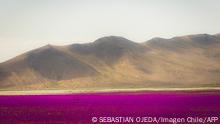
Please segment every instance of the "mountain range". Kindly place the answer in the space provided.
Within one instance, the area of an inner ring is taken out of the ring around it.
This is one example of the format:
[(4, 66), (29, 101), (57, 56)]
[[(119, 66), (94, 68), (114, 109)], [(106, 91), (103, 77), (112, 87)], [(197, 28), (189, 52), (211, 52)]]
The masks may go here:
[(158, 38), (154, 38), (142, 43), (138, 43), (119, 36), (114, 36), (102, 37), (91, 43), (66, 45), (67, 46), (61, 46), (47, 45), (33, 50), (18, 56), (0, 64), (0, 89), (24, 90), (29, 89), (99, 89), (140, 88), (157, 87), (161, 88), (172, 87), (178, 88), (193, 87), (220, 87), (220, 34), (213, 35), (205, 34), (198, 34), (175, 37), (170, 39)]

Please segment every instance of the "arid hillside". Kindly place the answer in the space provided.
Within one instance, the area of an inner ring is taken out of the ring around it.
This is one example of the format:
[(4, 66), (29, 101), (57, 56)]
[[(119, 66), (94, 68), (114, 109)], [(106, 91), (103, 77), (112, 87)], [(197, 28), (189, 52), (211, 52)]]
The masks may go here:
[(185, 87), (220, 87), (220, 35), (199, 34), (197, 35), (191, 35), (176, 37), (170, 39), (154, 38), (143, 43), (137, 43), (121, 37), (115, 36), (103, 37), (91, 43), (81, 44), (74, 44), (66, 46), (58, 46), (48, 45), (25, 53), (5, 62), (0, 64), (0, 89), (14, 89), (18, 90), (33, 89), (87, 89), (106, 88), (110, 89), (127, 88), (152, 88), (157, 87), (162, 88), (169, 87), (176, 87), (180, 88)]

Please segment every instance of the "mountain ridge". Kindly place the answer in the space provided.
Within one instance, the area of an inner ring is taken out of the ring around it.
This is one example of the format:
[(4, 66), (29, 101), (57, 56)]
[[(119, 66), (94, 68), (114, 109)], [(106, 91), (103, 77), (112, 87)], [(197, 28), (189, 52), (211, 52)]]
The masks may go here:
[(119, 36), (109, 36), (100, 38), (90, 43), (61, 46), (47, 45), (30, 51), (0, 64), (0, 88), (5, 89), (39, 89), (56, 88), (60, 89), (101, 88), (126, 88), (137, 87), (141, 88), (148, 87), (175, 87), (220, 86), (220, 34), (213, 35), (205, 34), (198, 34), (196, 35), (188, 35), (175, 37), (167, 39), (157, 37), (142, 43), (138, 43)]

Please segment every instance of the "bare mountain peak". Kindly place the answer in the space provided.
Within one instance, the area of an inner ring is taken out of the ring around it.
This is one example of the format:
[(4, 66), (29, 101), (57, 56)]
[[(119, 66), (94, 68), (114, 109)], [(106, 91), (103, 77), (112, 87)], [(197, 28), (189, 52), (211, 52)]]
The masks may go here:
[(192, 42), (202, 45), (206, 45), (205, 46), (214, 44), (219, 42), (219, 40), (215, 35), (203, 34), (198, 34), (196, 35), (191, 35), (187, 36), (191, 39)]
[(168, 39), (163, 38), (159, 37), (154, 37), (156, 38), (153, 38), (147, 41), (146, 43), (157, 42), (167, 41)]
[(54, 45), (50, 44), (45, 45), (48, 47), (52, 47)]
[(114, 43), (119, 43), (126, 42), (124, 43), (129, 42), (133, 42), (123, 37), (117, 36), (108, 36), (100, 38), (93, 42), (96, 43), (105, 43), (109, 42)]
[(184, 40), (199, 41), (209, 41), (217, 39), (216, 38), (216, 36), (214, 35), (212, 35), (204, 33), (205, 34), (197, 34), (189, 35), (174, 37), (170, 39), (172, 39), (176, 40), (180, 39)]
[(213, 35), (205, 34), (196, 34), (194, 35), (190, 35), (186, 36), (193, 40), (208, 40), (214, 37)]
[(53, 48), (57, 46), (51, 44), (47, 44), (48, 45), (44, 45), (46, 46), (44, 47)]
[(206, 44), (207, 46), (207, 44), (216, 42), (218, 39), (218, 35), (220, 38), (220, 34), (214, 35), (212, 35), (204, 33), (205, 34), (195, 34), (191, 35), (179, 36), (168, 39), (158, 37), (154, 38), (153, 38), (145, 43), (149, 44), (153, 44), (162, 43), (165, 41), (166, 42), (189, 42), (189, 41), (202, 44)]
[(41, 48), (51, 48), (55, 49), (56, 47), (60, 47), (55, 45), (49, 44), (46, 45)]
[(50, 52), (53, 51), (58, 51), (58, 47), (60, 46), (50, 45), (52, 44), (48, 44), (46, 45), (41, 47), (37, 49), (31, 50), (33, 51), (28, 52), (29, 55), (33, 54), (42, 53), (42, 52), (45, 53), (49, 52), (50, 50)]

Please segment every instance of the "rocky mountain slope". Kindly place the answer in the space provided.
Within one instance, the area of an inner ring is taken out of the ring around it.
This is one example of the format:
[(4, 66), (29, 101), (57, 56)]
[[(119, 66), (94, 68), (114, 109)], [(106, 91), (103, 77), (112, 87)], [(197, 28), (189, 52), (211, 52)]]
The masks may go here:
[(48, 45), (31, 51), (18, 56), (12, 59), (0, 64), (0, 89), (73, 89), (116, 88), (129, 88), (166, 87), (216, 87), (220, 86), (220, 35), (199, 34), (170, 38), (172, 39), (155, 38), (143, 43), (137, 43), (121, 37), (115, 36), (103, 37), (91, 43), (81, 44), (76, 44), (65, 46), (58, 46)]

